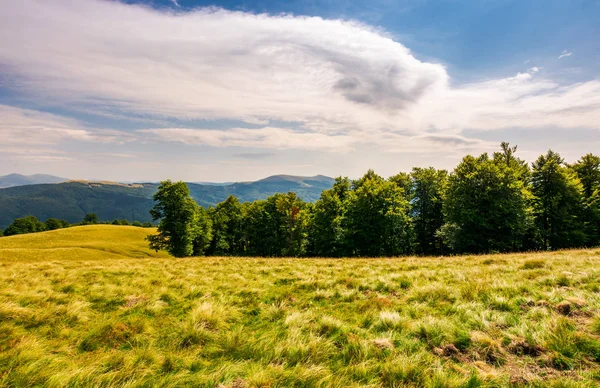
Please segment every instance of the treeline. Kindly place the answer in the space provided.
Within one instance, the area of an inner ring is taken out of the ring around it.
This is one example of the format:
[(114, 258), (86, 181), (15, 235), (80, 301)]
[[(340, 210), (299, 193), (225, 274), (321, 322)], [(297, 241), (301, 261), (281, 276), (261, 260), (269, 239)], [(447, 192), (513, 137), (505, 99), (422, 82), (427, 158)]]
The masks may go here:
[(125, 225), (128, 225), (140, 227), (151, 227), (155, 226), (151, 222), (142, 223), (138, 221), (131, 223), (127, 220), (122, 220), (116, 219), (111, 222), (103, 221), (99, 221), (97, 215), (94, 213), (87, 213), (80, 223), (71, 224), (67, 221), (63, 219), (49, 218), (45, 222), (39, 221), (37, 217), (33, 216), (28, 216), (15, 219), (3, 232), (0, 228), (0, 236), (8, 236), (22, 234), (34, 233), (71, 227), (72, 226), (100, 224)]
[(466, 156), (452, 172), (430, 168), (414, 168), (411, 173), (400, 173), (385, 180), (371, 170), (358, 180), (338, 177), (331, 189), (323, 191), (319, 200), (313, 204), (304, 202), (293, 193), (274, 195), (265, 200), (241, 203), (233, 195), (213, 208), (203, 209), (191, 199), (186, 183), (163, 181), (154, 197), (156, 204), (150, 212), (154, 220), (160, 220), (157, 234), (149, 237), (151, 249), (164, 249), (178, 257), (198, 255), (263, 256), (313, 256), (336, 257), (363, 256), (434, 255), (562, 249), (600, 245), (600, 157), (588, 153), (570, 166), (557, 153), (550, 151), (540, 157), (530, 166), (515, 155), (516, 148), (502, 142), (501, 150), (490, 155)]

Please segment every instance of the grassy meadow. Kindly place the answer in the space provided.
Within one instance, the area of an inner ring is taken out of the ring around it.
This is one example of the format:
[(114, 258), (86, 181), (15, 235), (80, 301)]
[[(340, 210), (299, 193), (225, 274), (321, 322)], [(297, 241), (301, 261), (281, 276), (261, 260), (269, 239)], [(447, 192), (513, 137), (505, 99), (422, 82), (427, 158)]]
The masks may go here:
[(440, 258), (332, 259), (203, 258), (174, 259), (148, 250), (144, 237), (151, 229), (106, 225), (77, 227), (48, 232), (0, 238), (0, 386), (15, 387), (111, 386), (292, 387), (391, 387), (414, 386), (441, 387), (516, 386), (595, 387), (600, 384), (600, 249), (523, 254)]

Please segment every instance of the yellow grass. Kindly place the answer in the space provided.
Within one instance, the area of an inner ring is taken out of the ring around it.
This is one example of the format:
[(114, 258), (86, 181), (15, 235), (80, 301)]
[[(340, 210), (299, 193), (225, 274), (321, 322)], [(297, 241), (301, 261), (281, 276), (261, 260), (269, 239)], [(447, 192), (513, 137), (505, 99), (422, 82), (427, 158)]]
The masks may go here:
[(475, 387), (479, 386), (596, 387), (600, 382), (600, 249), (523, 254), (441, 258), (349, 259), (173, 258), (147, 250), (144, 236), (153, 230), (122, 226), (86, 226), (36, 234), (0, 238), (0, 386), (21, 387), (108, 386), (294, 387)]
[(144, 228), (129, 226), (99, 225), (92, 225), (88, 226), (81, 226), (38, 233), (13, 236), (0, 238), (0, 260), (5, 261), (95, 260), (134, 258), (164, 258), (169, 256), (163, 252), (154, 252), (148, 248), (148, 243), (144, 240), (147, 235), (157, 232), (154, 228)]

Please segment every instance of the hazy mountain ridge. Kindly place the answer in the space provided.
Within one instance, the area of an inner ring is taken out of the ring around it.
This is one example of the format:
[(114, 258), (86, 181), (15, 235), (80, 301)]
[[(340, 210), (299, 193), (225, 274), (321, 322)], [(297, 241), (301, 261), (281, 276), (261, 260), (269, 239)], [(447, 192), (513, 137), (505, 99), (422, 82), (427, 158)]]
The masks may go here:
[[(16, 218), (32, 214), (42, 220), (53, 217), (63, 219), (71, 222), (79, 222), (87, 212), (96, 213), (101, 220), (126, 219), (130, 221), (138, 220), (142, 222), (151, 221), (149, 210), (153, 204), (152, 197), (158, 188), (158, 183), (126, 183), (99, 181), (69, 181), (57, 184), (33, 184), (0, 189), (0, 228), (4, 228)], [(202, 206), (213, 206), (224, 200), (230, 195), (234, 195), (243, 202), (266, 198), (276, 193), (295, 192), (304, 200), (314, 202), (319, 198), (321, 191), (331, 187), (335, 180), (324, 176), (304, 177), (277, 175), (253, 182), (242, 182), (221, 186), (192, 183), (188, 183), (192, 197)]]
[(0, 189), (4, 188), (27, 185), (42, 184), (53, 184), (60, 183), (68, 181), (68, 179), (51, 175), (45, 174), (23, 175), (14, 173), (3, 176), (0, 176)]

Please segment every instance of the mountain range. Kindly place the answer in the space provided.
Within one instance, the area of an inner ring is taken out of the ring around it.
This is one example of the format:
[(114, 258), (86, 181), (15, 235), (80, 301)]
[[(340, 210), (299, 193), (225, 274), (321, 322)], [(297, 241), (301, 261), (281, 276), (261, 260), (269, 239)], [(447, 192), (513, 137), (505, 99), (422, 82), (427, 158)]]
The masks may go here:
[(0, 176), (0, 189), (3, 188), (26, 185), (43, 184), (51, 184), (60, 183), (68, 181), (68, 179), (46, 174), (25, 175), (17, 174), (8, 174), (10, 175)]
[[(16, 218), (32, 215), (43, 221), (52, 217), (66, 220), (71, 223), (80, 222), (86, 213), (96, 213), (100, 221), (109, 221), (116, 219), (136, 220), (141, 222), (152, 221), (149, 212), (154, 203), (152, 198), (158, 187), (158, 183), (126, 183), (95, 181), (68, 181), (60, 183), (28, 184), (4, 188), (0, 188), (0, 228), (5, 228)], [(285, 175), (278, 175), (251, 182), (241, 182), (223, 185), (188, 183), (192, 198), (203, 207), (213, 206), (226, 199), (229, 195), (233, 195), (243, 202), (266, 198), (276, 193), (294, 192), (305, 201), (313, 202), (318, 199), (322, 191), (328, 189), (333, 185), (334, 179), (320, 175), (308, 177)], [(63, 178), (51, 177), (57, 179)]]

